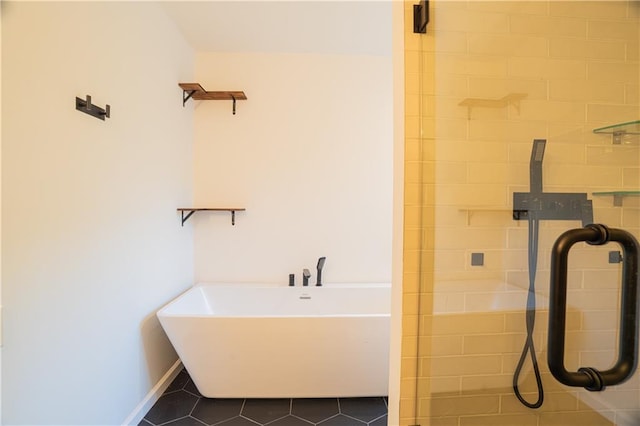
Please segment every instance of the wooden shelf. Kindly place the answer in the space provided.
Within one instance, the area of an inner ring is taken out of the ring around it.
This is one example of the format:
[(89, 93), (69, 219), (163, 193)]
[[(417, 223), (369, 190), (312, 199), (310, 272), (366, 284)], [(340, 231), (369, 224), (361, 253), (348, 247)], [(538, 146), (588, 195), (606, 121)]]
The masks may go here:
[(226, 211), (231, 212), (231, 221), (232, 225), (235, 225), (235, 211), (245, 211), (245, 208), (226, 207), (220, 208), (195, 208), (191, 207), (189, 208), (177, 208), (177, 211), (181, 213), (182, 227), (184, 224), (195, 212), (200, 211)]
[(237, 100), (246, 100), (247, 98), (243, 91), (207, 91), (198, 83), (178, 83), (179, 87), (183, 89), (183, 107), (189, 99), (200, 100), (229, 100), (233, 101), (233, 114), (235, 114), (235, 106)]

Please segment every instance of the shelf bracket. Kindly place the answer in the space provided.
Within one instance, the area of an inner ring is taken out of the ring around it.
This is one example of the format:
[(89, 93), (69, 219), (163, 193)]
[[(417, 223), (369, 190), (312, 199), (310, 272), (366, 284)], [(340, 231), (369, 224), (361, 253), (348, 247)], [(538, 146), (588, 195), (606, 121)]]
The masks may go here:
[(184, 108), (186, 103), (196, 92), (196, 90), (186, 91), (188, 90), (183, 90), (183, 106)]
[(622, 143), (623, 137), (624, 137), (626, 133), (627, 132), (623, 130), (621, 131), (614, 131), (612, 134), (612, 144), (617, 145), (623, 144)]
[(184, 223), (194, 214), (196, 210), (192, 210), (187, 213), (185, 217), (185, 210), (182, 210), (181, 213), (181, 223), (183, 227), (184, 225)]
[(236, 97), (232, 94), (230, 94), (230, 95), (232, 99), (232, 114), (235, 115), (236, 115)]

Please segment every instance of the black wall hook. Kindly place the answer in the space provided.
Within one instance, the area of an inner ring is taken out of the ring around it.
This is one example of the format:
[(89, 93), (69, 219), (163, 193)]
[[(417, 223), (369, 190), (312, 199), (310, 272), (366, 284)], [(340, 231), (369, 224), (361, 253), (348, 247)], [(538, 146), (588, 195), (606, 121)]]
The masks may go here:
[(429, 21), (429, 0), (421, 0), (418, 4), (413, 6), (414, 20), (413, 32), (420, 34), (425, 34), (427, 25)]
[(92, 104), (90, 95), (86, 95), (86, 100), (76, 97), (76, 110), (83, 112), (92, 116), (100, 119), (104, 121), (105, 119), (110, 117), (110, 106), (111, 105), (107, 104), (104, 109)]

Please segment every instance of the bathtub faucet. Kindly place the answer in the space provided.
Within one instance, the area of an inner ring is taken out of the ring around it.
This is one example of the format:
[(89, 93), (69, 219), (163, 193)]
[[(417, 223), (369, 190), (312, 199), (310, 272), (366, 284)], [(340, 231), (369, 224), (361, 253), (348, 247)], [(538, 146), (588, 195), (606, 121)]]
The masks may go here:
[(309, 282), (309, 279), (311, 275), (309, 270), (307, 269), (303, 269), (303, 286), (308, 286)]
[(317, 268), (317, 273), (316, 286), (322, 286), (322, 270), (324, 266), (326, 259), (326, 257), (321, 257), (318, 259)]

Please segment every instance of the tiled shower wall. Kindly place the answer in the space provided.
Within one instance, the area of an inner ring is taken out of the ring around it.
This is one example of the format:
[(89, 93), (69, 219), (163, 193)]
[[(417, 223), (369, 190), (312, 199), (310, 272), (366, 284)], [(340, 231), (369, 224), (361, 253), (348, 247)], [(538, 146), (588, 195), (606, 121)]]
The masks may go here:
[[(640, 3), (633, 1), (574, 1), (500, 2), (431, 0), (431, 20), (426, 35), (412, 34), (412, 2), (405, 3), (405, 226), (402, 373), (400, 417), (402, 425), (533, 424), (637, 424), (639, 402), (638, 378), (598, 394), (560, 386), (546, 370), (546, 296), (549, 286), (549, 248), (562, 231), (582, 226), (579, 221), (547, 221), (541, 222), (537, 281), (539, 308), (534, 336), (547, 399), (539, 411), (521, 407), (511, 392), (511, 379), (524, 341), (527, 270), (527, 223), (512, 220), (512, 193), (529, 191), (529, 161), (533, 139), (547, 139), (543, 172), (545, 192), (585, 192), (593, 202), (595, 222), (629, 230), (640, 237), (640, 204), (637, 197), (624, 198), (622, 206), (615, 206), (611, 196), (595, 196), (592, 192), (640, 189), (640, 141), (631, 135), (615, 147), (609, 135), (593, 134), (595, 128), (640, 119), (639, 52)], [(571, 251), (566, 367), (574, 370), (581, 366), (608, 367), (615, 358), (619, 275), (620, 265), (608, 263), (608, 252), (618, 248), (578, 245)], [(536, 398), (530, 363), (522, 374), (522, 390), (530, 401)], [(470, 265), (471, 253), (483, 253), (484, 265)]]

